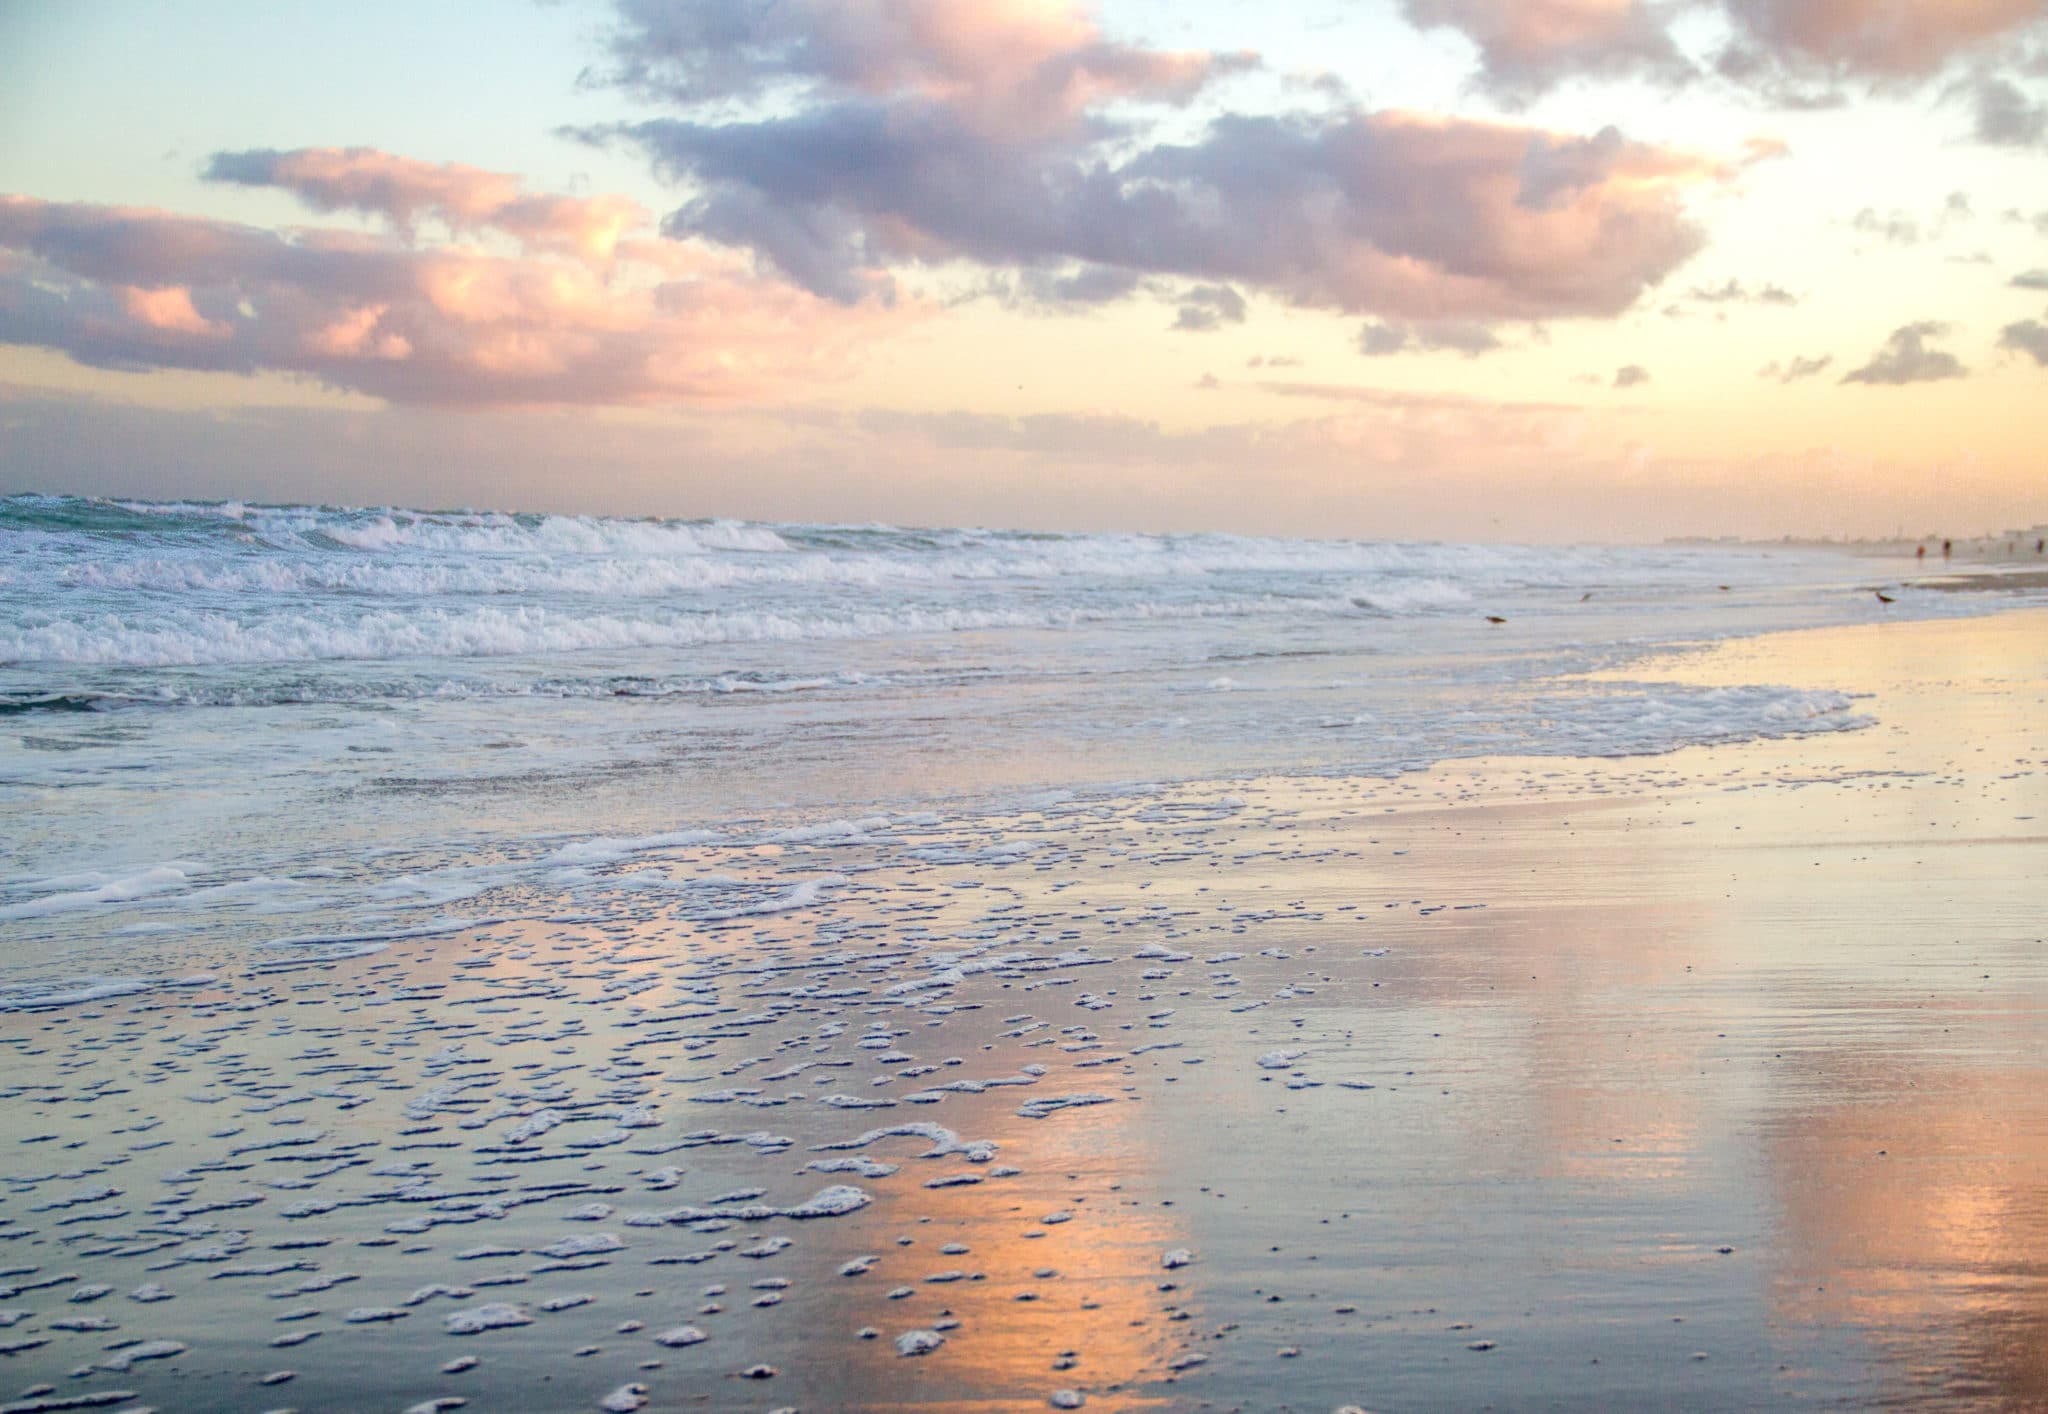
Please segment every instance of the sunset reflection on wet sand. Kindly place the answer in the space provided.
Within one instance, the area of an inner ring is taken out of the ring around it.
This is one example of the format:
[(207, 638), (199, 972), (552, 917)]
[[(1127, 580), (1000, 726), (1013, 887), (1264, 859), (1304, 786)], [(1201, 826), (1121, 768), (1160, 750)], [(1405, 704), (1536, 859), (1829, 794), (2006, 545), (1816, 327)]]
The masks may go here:
[[(56, 1384), (92, 1365), (160, 1407), (272, 1408), (271, 1373), (301, 1402), (473, 1400), (484, 1407), (587, 1409), (621, 1391), (658, 1409), (1197, 1409), (1739, 1407), (1963, 1401), (2016, 1409), (2048, 1401), (2048, 966), (2042, 946), (2046, 614), (1764, 637), (1633, 668), (1681, 679), (1863, 684), (1877, 728), (1612, 761), (1490, 760), (1380, 782), (1279, 780), (1101, 798), (1042, 815), (642, 847), (622, 864), (623, 903), (478, 928), (276, 975), (264, 996), (212, 987), (9, 1021), (6, 1219), (10, 1370)], [(195, 1099), (211, 1137), (155, 1146), (149, 1116)], [(181, 1345), (173, 1374), (120, 1356), (131, 1335)], [(448, 1318), (490, 1301), (519, 1318), (466, 1336)], [(172, 1291), (162, 1305), (125, 1295), (148, 1280)]]

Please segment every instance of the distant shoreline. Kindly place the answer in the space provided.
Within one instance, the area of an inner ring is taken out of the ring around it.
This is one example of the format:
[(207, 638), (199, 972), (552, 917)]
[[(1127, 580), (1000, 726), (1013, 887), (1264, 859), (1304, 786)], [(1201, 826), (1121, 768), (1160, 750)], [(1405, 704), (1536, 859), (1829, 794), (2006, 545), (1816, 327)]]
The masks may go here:
[(2038, 589), (2048, 588), (2048, 568), (2017, 570), (2006, 572), (1979, 572), (1942, 576), (1908, 582), (1912, 588), (1947, 592), (1978, 592)]
[(1950, 548), (1944, 562), (2019, 564), (2038, 562), (2048, 565), (2048, 549), (2037, 552), (2035, 546), (2048, 539), (2048, 523), (1991, 534), (1968, 536), (1929, 535), (1917, 538), (1855, 539), (1808, 538), (1788, 536), (1775, 539), (1697, 536), (1668, 537), (1662, 542), (1666, 547), (1765, 550), (1816, 550), (1879, 558), (1931, 558), (1940, 555), (1945, 544)]

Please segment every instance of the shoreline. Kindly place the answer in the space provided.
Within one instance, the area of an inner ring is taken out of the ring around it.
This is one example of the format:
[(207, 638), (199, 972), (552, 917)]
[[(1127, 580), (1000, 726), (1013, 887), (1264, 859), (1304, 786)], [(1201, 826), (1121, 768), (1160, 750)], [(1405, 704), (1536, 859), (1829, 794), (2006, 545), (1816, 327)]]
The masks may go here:
[(2048, 588), (2048, 570), (2013, 569), (2001, 572), (1997, 571), (1972, 572), (1962, 570), (1954, 574), (1909, 581), (1910, 587), (1957, 593), (2032, 590)]
[[(642, 1383), (659, 1406), (979, 1409), (1081, 1393), (1092, 1410), (1289, 1400), (1301, 1407), (1666, 1402), (1675, 1407), (2042, 1399), (2048, 1314), (2024, 1273), (2048, 1256), (2048, 1225), (2025, 1198), (2048, 1179), (2048, 968), (2039, 945), (2048, 887), (2029, 878), (2048, 820), (2047, 610), (1763, 635), (1664, 654), (1649, 666), (1701, 685), (1779, 680), (1864, 693), (1874, 728), (1620, 758), (1523, 757), (1450, 762), (1390, 779), (1254, 778), (1021, 810), (1010, 819), (647, 849), (608, 865), (644, 878), (600, 909), (532, 899), (529, 917), (230, 983), (11, 1017), (0, 1244), (12, 1383), (232, 1410), (467, 1399), (579, 1410)], [(495, 1305), (507, 1326), (461, 1336), (448, 1321)]]

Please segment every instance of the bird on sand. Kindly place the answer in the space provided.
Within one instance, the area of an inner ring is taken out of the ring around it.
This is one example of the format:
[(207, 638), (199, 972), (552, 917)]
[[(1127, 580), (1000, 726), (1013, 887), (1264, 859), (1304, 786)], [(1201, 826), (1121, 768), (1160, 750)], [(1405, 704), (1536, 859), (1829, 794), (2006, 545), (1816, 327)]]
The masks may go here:
[(1486, 615), (1486, 621), (1492, 624), (1498, 625), (1507, 623), (1506, 618), (1496, 615)]
[(1874, 591), (1876, 597), (1881, 603), (1890, 604), (1895, 602), (1894, 596), (1889, 595), (1880, 590)]

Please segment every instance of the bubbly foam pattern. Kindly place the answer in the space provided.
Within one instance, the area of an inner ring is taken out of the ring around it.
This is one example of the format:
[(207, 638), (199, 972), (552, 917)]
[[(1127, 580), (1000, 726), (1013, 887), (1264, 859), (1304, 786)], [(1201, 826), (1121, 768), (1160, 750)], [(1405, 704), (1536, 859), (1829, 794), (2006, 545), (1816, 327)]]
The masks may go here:
[[(775, 1383), (775, 1399), (822, 1407), (856, 1383), (883, 1407), (926, 1369), (963, 1382), (963, 1397), (1079, 1408), (1091, 1394), (1199, 1380), (1236, 1329), (1183, 1321), (1210, 1283), (1239, 1281), (1145, 1185), (1151, 1159), (1120, 1156), (1123, 1137), (1168, 1085), (1319, 1099), (1319, 1124), (1360, 1125), (1410, 1084), (1401, 1063), (1318, 1011), (1317, 992), (1397, 983), (1481, 904), (1343, 888), (1337, 898), (1287, 898), (1207, 863), (1356, 882), (1449, 828), (1412, 783), (1326, 785), (1327, 815), (1373, 822), (1350, 835), (1242, 795), (1153, 790), (1048, 803), (1005, 819), (925, 813), (558, 842), (498, 881), (496, 920), (395, 934), (368, 952), (360, 935), (234, 953), (187, 939), (165, 979), (76, 979), (12, 992), (14, 1041), (0, 1099), (24, 1115), (0, 1178), (0, 1347), (29, 1379), (68, 1378), (66, 1398), (175, 1402), (215, 1380), (288, 1375), (307, 1406), (445, 1407), (460, 1397), (539, 1408), (639, 1407), (746, 1379)], [(1751, 788), (1719, 761), (1689, 789)], [(1320, 1301), (1348, 1313), (1362, 1294), (1317, 1282)], [(525, 1351), (550, 1361), (551, 1390), (531, 1390)], [(307, 970), (272, 971), (274, 952), (309, 955)], [(1533, 771), (1514, 784), (1521, 800), (1543, 795)], [(1383, 812), (1419, 800), (1420, 825)]]

